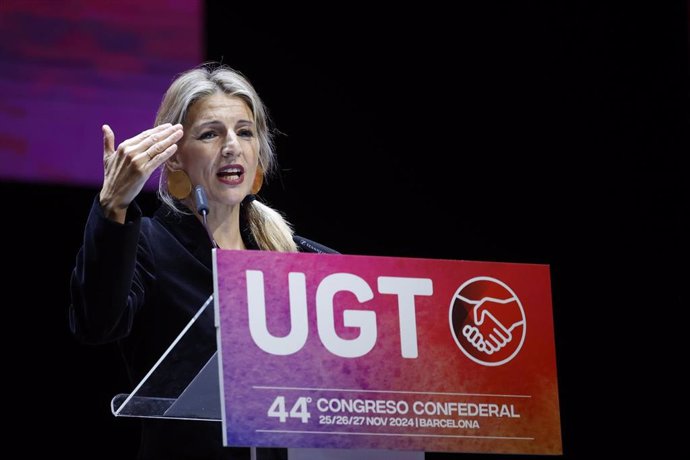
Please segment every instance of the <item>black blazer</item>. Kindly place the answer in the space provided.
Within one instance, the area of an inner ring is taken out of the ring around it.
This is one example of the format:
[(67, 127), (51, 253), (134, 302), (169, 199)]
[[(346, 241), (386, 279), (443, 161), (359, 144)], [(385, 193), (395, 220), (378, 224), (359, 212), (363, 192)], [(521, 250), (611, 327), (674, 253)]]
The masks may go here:
[[(164, 205), (151, 218), (143, 216), (135, 202), (129, 207), (125, 224), (113, 222), (106, 218), (96, 197), (93, 203), (86, 225), (83, 244), (78, 254), (70, 285), (72, 302), (69, 311), (70, 330), (80, 341), (87, 343), (103, 343), (116, 341), (122, 352), (132, 385), (140, 381), (213, 292), (211, 242), (203, 226), (195, 216), (174, 214)], [(221, 423), (144, 419), (139, 458), (249, 458), (249, 449), (221, 449)], [(178, 394), (193, 378), (216, 350), (215, 331), (212, 308), (207, 308), (193, 330), (193, 348), (189, 348), (176, 370), (177, 374), (166, 386), (174, 396)], [(331, 249), (297, 235), (295, 241), (302, 252), (337, 253)], [(248, 249), (259, 250), (248, 231), (243, 227), (243, 238)], [(285, 451), (273, 449), (274, 458), (284, 457)]]

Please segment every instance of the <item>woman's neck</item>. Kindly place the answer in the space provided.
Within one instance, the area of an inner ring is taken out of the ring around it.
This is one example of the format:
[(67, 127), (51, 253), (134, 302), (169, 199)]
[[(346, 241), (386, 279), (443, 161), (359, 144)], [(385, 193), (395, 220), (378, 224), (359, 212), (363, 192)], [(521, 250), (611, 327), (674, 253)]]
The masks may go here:
[(240, 230), (239, 223), (239, 219), (236, 224), (229, 221), (224, 221), (215, 227), (210, 227), (211, 232), (215, 241), (219, 248), (226, 249), (246, 249)]
[[(207, 228), (219, 248), (226, 249), (246, 249), (240, 230), (240, 204), (230, 207), (225, 207), (221, 209), (215, 208), (207, 215)], [(195, 212), (196, 215), (203, 224), (203, 217)]]

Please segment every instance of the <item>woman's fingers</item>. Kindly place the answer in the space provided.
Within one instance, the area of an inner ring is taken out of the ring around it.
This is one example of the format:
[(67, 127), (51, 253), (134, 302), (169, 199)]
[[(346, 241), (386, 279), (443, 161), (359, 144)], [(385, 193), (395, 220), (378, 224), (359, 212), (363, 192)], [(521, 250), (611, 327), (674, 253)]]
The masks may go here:
[(130, 151), (132, 146), (135, 146), (139, 144), (144, 140), (150, 136), (165, 130), (171, 127), (171, 123), (165, 123), (144, 131), (133, 137), (126, 140), (119, 144), (117, 150), (121, 153), (126, 151)]
[(103, 135), (104, 149), (104, 158), (110, 155), (115, 152), (114, 143), (114, 133), (107, 123), (102, 126)]
[[(178, 124), (158, 133), (154, 133), (140, 143), (143, 152), (149, 161), (153, 161), (157, 156), (164, 156), (163, 154), (167, 152), (169, 153), (169, 148), (177, 143), (183, 136), (182, 125)], [(173, 154), (172, 153), (165, 158), (166, 159)]]
[(126, 140), (119, 144), (116, 151), (114, 145), (114, 133), (108, 125), (103, 125), (102, 129), (104, 134), (104, 158), (110, 162), (115, 161), (113, 154), (117, 153), (117, 162), (126, 161), (146, 174), (159, 166), (174, 154), (177, 148), (176, 144), (183, 136), (183, 128), (181, 124), (172, 125), (167, 123), (142, 132), (135, 136)]
[(169, 147), (179, 141), (183, 136), (182, 125), (169, 126), (162, 130), (150, 132), (148, 135), (139, 137), (139, 142), (135, 144), (130, 144), (123, 148), (123, 152), (130, 155), (133, 161), (143, 161), (145, 164), (152, 161), (157, 156), (167, 151)]
[(166, 149), (161, 153), (154, 156), (152, 158), (147, 166), (151, 165), (150, 166), (155, 169), (164, 163), (168, 159), (176, 152), (178, 148), (177, 144), (172, 144)]

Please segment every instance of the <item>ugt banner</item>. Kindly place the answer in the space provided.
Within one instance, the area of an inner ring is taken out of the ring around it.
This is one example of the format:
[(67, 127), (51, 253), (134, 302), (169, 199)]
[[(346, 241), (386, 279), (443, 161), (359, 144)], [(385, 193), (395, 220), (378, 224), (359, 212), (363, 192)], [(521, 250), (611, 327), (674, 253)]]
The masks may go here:
[(215, 302), (222, 383), (224, 445), (236, 446), (272, 446), (328, 448), (376, 448), (396, 450), (533, 454), (562, 454), (549, 270), (547, 265), (341, 255), (214, 250)]

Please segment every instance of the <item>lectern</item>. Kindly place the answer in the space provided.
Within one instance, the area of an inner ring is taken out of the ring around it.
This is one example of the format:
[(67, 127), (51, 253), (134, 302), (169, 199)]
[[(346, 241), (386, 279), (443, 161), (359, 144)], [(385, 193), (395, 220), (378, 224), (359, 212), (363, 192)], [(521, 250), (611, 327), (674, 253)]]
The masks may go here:
[[(133, 392), (114, 396), (111, 405), (115, 416), (186, 419), (223, 424), (223, 444), (230, 446), (249, 446), (258, 460), (264, 447), (287, 447), (290, 460), (325, 458), (344, 459), (424, 459), (424, 451), (536, 454), (562, 454), (549, 271), (547, 265), (300, 253), (287, 254), (264, 251), (213, 250), (214, 292)], [(178, 372), (187, 352), (194, 348), (194, 332), (199, 318), (213, 311), (217, 333), (217, 351), (192, 372)]]

